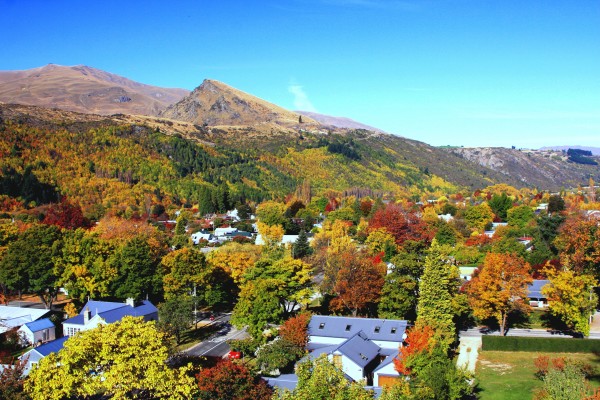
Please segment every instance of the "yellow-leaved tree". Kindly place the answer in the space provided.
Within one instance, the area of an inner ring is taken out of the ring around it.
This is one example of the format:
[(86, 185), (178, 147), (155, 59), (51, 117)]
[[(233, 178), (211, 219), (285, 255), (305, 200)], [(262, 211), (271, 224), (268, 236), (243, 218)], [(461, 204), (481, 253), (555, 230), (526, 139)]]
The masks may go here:
[(542, 288), (542, 293), (547, 297), (550, 311), (553, 315), (557, 316), (569, 327), (587, 336), (590, 330), (589, 318), (595, 307), (598, 300), (593, 288), (597, 285), (597, 281), (592, 275), (586, 274), (578, 274), (571, 269), (556, 270), (548, 267), (545, 272), (550, 282)]
[(168, 352), (164, 334), (156, 329), (154, 322), (144, 322), (141, 317), (125, 317), (121, 321), (82, 332), (68, 339), (61, 350), (44, 358), (34, 367), (25, 383), (25, 391), (34, 400), (56, 400), (70, 398), (85, 398), (93, 396), (109, 397), (115, 400), (137, 398), (156, 398), (183, 399), (193, 398), (197, 390), (193, 377), (187, 375), (192, 366), (175, 369), (169, 368), (166, 363)]

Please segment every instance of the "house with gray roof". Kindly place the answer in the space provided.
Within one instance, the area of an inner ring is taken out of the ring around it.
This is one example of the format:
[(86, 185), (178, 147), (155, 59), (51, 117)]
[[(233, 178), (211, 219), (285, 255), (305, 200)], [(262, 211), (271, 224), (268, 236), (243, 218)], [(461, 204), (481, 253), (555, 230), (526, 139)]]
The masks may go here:
[[(376, 388), (385, 384), (390, 384), (401, 376), (394, 368), (393, 359), (397, 357), (406, 337), (407, 321), (369, 318), (361, 318), (314, 315), (308, 325), (308, 331), (309, 341), (307, 347), (310, 358), (315, 359), (324, 355), (351, 380), (361, 382), (367, 386)], [(268, 378), (269, 384), (281, 389), (294, 389), (296, 380), (293, 375), (286, 375), (278, 378)]]
[(91, 300), (86, 303), (79, 315), (63, 321), (63, 336), (71, 336), (80, 331), (92, 329), (102, 324), (108, 324), (116, 322), (126, 316), (143, 317), (144, 321), (158, 320), (158, 309), (150, 302), (146, 300), (140, 302), (136, 302), (132, 299), (126, 299), (128, 300), (124, 303), (97, 301)]
[(527, 292), (527, 296), (529, 299), (529, 304), (533, 307), (545, 307), (548, 305), (546, 297), (542, 292), (542, 288), (551, 282), (548, 280), (533, 280), (533, 282), (528, 285)]

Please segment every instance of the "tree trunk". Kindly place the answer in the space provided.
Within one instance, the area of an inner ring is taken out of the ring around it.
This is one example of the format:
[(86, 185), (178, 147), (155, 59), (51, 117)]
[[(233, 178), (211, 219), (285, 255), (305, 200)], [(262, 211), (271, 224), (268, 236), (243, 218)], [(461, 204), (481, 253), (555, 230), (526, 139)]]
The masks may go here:
[(502, 313), (502, 315), (500, 329), (501, 336), (504, 336), (505, 334), (505, 329), (507, 317), (507, 315), (506, 313)]

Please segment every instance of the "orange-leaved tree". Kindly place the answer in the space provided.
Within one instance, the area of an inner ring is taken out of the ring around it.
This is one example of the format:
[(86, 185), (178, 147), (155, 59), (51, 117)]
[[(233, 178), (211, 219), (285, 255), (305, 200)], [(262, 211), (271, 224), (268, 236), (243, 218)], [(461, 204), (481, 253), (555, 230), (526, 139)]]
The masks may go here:
[(279, 333), (282, 339), (286, 340), (302, 348), (306, 346), (308, 342), (308, 334), (307, 329), (311, 316), (307, 313), (302, 313), (290, 318), (283, 323), (280, 328)]
[(483, 266), (479, 273), (468, 285), (469, 301), (475, 316), (482, 319), (492, 317), (496, 318), (500, 326), (501, 335), (504, 335), (508, 314), (512, 311), (518, 309), (529, 311), (529, 306), (522, 301), (527, 298), (527, 287), (532, 281), (530, 274), (530, 265), (518, 256), (512, 254), (488, 253), (485, 258)]
[(393, 360), (396, 371), (403, 375), (411, 375), (413, 372), (412, 367), (413, 369), (416, 357), (417, 357), (431, 352), (435, 346), (434, 331), (430, 326), (424, 325), (418, 325), (407, 330), (407, 337), (404, 346), (400, 347), (398, 357)]

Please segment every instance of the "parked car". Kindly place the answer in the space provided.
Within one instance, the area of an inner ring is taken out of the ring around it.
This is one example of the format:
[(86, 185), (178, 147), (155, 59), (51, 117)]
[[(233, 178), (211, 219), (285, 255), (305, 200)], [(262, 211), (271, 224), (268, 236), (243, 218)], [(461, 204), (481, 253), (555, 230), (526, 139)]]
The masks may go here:
[(227, 355), (228, 358), (232, 360), (235, 359), (241, 359), (242, 357), (242, 353), (239, 351), (231, 350)]

